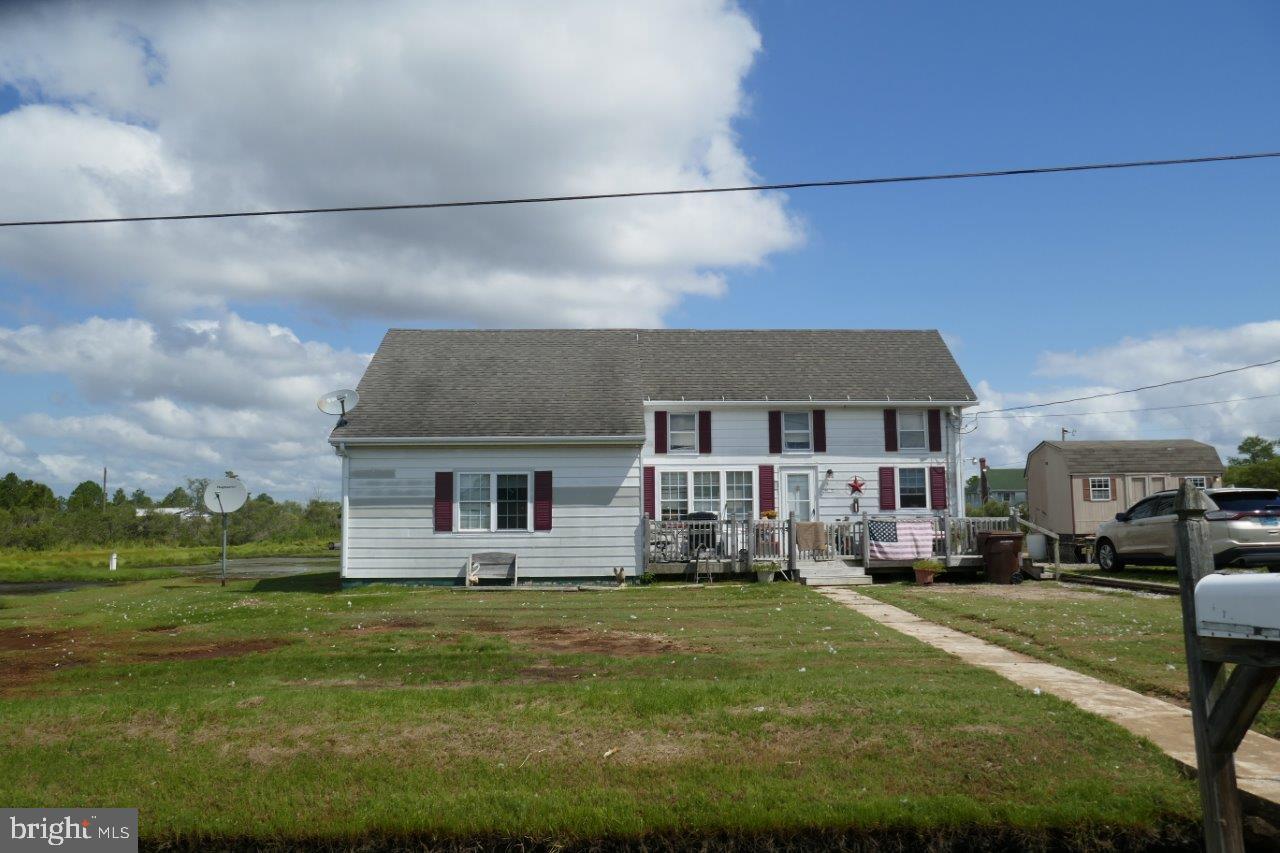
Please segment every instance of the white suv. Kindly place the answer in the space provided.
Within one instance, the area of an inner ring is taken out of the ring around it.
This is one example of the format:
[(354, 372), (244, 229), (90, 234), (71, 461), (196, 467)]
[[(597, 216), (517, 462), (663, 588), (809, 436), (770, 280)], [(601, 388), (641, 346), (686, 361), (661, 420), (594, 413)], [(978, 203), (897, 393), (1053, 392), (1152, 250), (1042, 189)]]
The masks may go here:
[[(1211, 525), (1211, 539), (1217, 567), (1238, 566), (1252, 567), (1265, 566), (1272, 571), (1280, 571), (1280, 492), (1270, 489), (1236, 488), (1205, 489), (1213, 508), (1205, 514)], [(1148, 497), (1099, 527), (1096, 542), (1096, 560), (1101, 569), (1110, 571), (1123, 569), (1126, 564), (1173, 564), (1176, 543), (1174, 503), (1177, 491), (1163, 491)]]

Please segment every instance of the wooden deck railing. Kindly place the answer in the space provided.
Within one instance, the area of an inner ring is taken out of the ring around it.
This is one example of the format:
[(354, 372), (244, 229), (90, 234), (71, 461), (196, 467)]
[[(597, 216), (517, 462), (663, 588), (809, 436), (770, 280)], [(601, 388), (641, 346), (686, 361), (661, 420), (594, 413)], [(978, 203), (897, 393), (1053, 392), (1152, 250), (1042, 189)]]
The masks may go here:
[(940, 559), (977, 555), (980, 533), (1019, 530), (1019, 520), (1016, 516), (988, 518), (961, 518), (943, 514), (864, 514), (822, 524), (820, 542), (814, 543), (812, 530), (797, 529), (798, 524), (789, 519), (716, 520), (702, 521), (676, 520), (647, 520), (645, 531), (647, 563), (677, 563), (695, 560), (700, 556), (739, 563), (745, 572), (752, 564), (762, 562), (789, 563), (795, 560), (857, 560), (865, 565), (871, 562), (865, 532), (869, 522), (931, 519), (933, 526), (932, 555)]

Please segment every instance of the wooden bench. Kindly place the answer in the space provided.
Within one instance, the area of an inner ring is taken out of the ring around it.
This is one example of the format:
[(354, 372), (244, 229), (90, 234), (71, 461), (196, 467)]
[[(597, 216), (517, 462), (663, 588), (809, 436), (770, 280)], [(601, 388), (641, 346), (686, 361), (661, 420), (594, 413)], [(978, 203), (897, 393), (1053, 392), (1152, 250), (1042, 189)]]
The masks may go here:
[(466, 571), (465, 586), (476, 586), (483, 580), (510, 580), (512, 587), (517, 584), (516, 554), (506, 552), (479, 552), (469, 556)]

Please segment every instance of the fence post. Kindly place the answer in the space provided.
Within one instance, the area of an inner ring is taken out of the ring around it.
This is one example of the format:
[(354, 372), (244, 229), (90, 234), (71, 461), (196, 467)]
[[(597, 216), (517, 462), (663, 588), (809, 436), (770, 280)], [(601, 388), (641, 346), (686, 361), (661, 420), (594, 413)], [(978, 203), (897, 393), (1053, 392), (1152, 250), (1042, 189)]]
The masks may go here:
[(793, 510), (788, 515), (786, 530), (787, 540), (787, 562), (788, 572), (794, 574), (797, 567), (797, 547), (795, 535), (796, 516)]
[(861, 544), (862, 560), (864, 571), (869, 571), (870, 550), (869, 545), (869, 536), (868, 513), (864, 511), (862, 514), (862, 531)]
[(949, 510), (944, 512), (943, 519), (944, 549), (944, 566), (950, 567), (951, 547), (951, 528), (952, 518)]
[(756, 520), (748, 518), (745, 525), (747, 537), (747, 565), (744, 569), (749, 572), (754, 568), (757, 533)]
[(1233, 751), (1218, 751), (1213, 748), (1210, 737), (1209, 717), (1211, 708), (1223, 686), (1223, 663), (1204, 659), (1197, 634), (1194, 590), (1201, 578), (1215, 570), (1214, 559), (1205, 512), (1208, 508), (1207, 497), (1197, 488), (1185, 482), (1179, 489), (1177, 497), (1176, 554), (1197, 764), (1197, 777), (1201, 796), (1206, 850), (1211, 853), (1244, 853), (1242, 815), (1237, 786)]

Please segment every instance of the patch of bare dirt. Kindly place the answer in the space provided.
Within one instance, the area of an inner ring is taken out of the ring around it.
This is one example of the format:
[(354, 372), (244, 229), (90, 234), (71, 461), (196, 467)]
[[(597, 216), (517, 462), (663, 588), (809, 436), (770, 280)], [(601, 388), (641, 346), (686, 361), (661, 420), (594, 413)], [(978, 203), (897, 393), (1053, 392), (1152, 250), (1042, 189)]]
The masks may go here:
[(172, 632), (177, 630), (179, 626), (175, 624), (171, 625), (159, 625), (141, 629), (145, 633), (159, 633)]
[(257, 652), (266, 651), (285, 645), (288, 641), (281, 639), (265, 638), (261, 639), (220, 641), (210, 643), (145, 649), (137, 652), (133, 659), (142, 662), (180, 660), (200, 660), (241, 656)]
[(620, 657), (637, 656), (648, 656), (695, 651), (707, 652), (712, 650), (708, 647), (685, 644), (659, 634), (604, 629), (600, 630), (570, 627), (547, 626), (532, 628), (500, 630), (496, 631), (514, 642), (532, 646), (541, 650), (571, 653), (594, 653)]
[(398, 631), (430, 628), (437, 624), (432, 621), (417, 617), (403, 616), (379, 622), (363, 623), (347, 627), (342, 631), (353, 633), (382, 633)]

